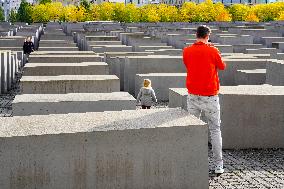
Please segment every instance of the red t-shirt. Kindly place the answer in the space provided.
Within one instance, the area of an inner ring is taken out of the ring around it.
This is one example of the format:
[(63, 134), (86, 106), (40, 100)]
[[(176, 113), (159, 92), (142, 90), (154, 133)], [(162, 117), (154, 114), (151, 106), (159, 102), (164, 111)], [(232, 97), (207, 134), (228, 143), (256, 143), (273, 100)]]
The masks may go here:
[(197, 42), (192, 45), (183, 49), (183, 60), (185, 65), (187, 69), (187, 74), (186, 85), (189, 93), (191, 94), (203, 96), (208, 96), (217, 95), (219, 91), (219, 79), (217, 69), (224, 70), (226, 65), (223, 61), (220, 53), (218, 49), (212, 45), (201, 42)]

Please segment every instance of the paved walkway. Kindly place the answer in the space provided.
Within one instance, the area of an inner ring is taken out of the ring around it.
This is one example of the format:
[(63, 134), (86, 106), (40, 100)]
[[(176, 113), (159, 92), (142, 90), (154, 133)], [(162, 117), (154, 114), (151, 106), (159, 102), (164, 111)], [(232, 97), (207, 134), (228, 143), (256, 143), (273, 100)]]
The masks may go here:
[[(214, 177), (209, 177), (209, 189), (240, 189), (245, 188), (254, 189), (284, 189), (284, 149), (279, 149), (259, 150), (224, 150), (223, 154), (224, 158), (225, 173), (218, 177), (210, 175)], [(210, 167), (212, 167), (212, 163), (210, 161)], [(210, 157), (212, 152), (209, 152)]]
[(19, 93), (20, 92), (19, 81), (22, 75), (22, 72), (20, 72), (16, 75), (17, 79), (17, 82), (13, 87), (9, 94), (4, 95), (0, 95), (0, 117), (10, 117), (12, 114), (12, 102), (15, 97), (15, 95)]

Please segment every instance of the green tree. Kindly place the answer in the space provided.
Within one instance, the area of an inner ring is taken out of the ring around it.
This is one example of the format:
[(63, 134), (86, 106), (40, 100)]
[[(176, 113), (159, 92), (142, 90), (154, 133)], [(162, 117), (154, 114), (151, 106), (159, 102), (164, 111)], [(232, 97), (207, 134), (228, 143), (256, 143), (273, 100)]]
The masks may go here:
[(41, 4), (52, 3), (52, 0), (39, 0), (39, 4)]
[(89, 11), (91, 7), (90, 2), (89, 2), (86, 0), (80, 0), (80, 6), (84, 7), (85, 9), (85, 10)]
[(17, 22), (17, 14), (15, 10), (13, 9), (12, 9), (9, 16), (9, 21), (12, 23)]
[(0, 21), (5, 21), (5, 20), (4, 9), (3, 11), (2, 7), (0, 7)]
[(32, 14), (33, 8), (29, 3), (24, 0), (22, 0), (20, 6), (18, 10), (17, 16), (17, 20), (21, 22), (32, 23)]

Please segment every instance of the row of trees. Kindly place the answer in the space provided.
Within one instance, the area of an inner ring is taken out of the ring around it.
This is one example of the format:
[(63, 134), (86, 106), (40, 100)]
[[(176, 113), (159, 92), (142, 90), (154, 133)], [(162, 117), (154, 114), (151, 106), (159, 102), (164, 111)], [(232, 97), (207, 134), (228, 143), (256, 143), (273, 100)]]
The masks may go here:
[(191, 2), (184, 3), (182, 7), (178, 8), (177, 7), (164, 4), (154, 5), (147, 5), (140, 7), (135, 6), (134, 4), (112, 3), (103, 3), (99, 5), (89, 3), (85, 0), (82, 0), (79, 6), (72, 5), (64, 6), (59, 2), (51, 2), (51, 0), (41, 0), (39, 4), (33, 6), (23, 0), (17, 13), (12, 11), (10, 15), (10, 22), (20, 21), (29, 23), (34, 22), (63, 21), (75, 22), (95, 20), (110, 20), (124, 22), (199, 22), (222, 21), (253, 21), (257, 22), (261, 21), (284, 20), (284, 3), (280, 2), (250, 6), (242, 4), (235, 4), (226, 8), (222, 3), (214, 3), (210, 0), (206, 0), (205, 2), (198, 4)]

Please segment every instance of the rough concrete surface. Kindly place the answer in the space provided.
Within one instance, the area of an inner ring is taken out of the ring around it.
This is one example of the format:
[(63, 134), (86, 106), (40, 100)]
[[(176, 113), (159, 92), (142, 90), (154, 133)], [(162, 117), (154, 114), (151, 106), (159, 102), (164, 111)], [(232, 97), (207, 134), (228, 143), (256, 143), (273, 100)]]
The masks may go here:
[(24, 68), (24, 76), (47, 76), (66, 75), (108, 75), (109, 73), (109, 65), (103, 62), (82, 62), (80, 63), (35, 63), (27, 64)]
[(13, 188), (17, 189), (28, 188), (95, 188), (99, 189), (112, 188), (147, 188), (151, 189), (160, 188), (185, 188), (202, 189), (208, 188), (208, 165), (207, 142), (207, 126), (201, 121), (189, 115), (180, 109), (157, 109), (146, 111), (142, 110), (136, 111), (91, 113), (79, 114), (52, 115), (44, 116), (30, 116), (7, 118), (0, 118), (1, 131), (0, 136), (2, 142), (0, 146), (1, 162), (0, 182), (3, 188)]
[(101, 93), (108, 92), (117, 92), (120, 90), (119, 81), (118, 77), (113, 75), (61, 75), (57, 76), (22, 76), (20, 84), (21, 92), (24, 94), (37, 94), (35, 93), (42, 94), (42, 93), (49, 94), (76, 93), (88, 93), (92, 92), (96, 93), (97, 92)]
[(35, 115), (58, 114), (76, 113), (93, 112), (113, 111), (130, 110), (136, 109), (136, 99), (128, 93), (124, 92), (114, 92), (112, 93), (79, 93), (57, 94), (25, 94), (16, 96), (13, 102), (13, 116)]

